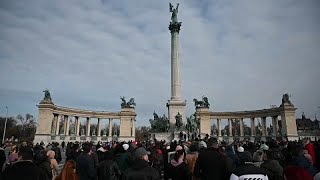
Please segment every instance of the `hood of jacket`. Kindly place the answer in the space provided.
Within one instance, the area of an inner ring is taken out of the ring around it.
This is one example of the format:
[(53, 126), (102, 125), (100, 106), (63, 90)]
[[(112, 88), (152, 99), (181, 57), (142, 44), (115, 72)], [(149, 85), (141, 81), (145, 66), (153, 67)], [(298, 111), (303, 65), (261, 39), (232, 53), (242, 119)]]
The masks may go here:
[(140, 170), (145, 168), (150, 167), (147, 161), (140, 159), (139, 159), (135, 161), (134, 162), (131, 167), (132, 169), (136, 170)]
[(276, 173), (282, 175), (283, 173), (283, 169), (281, 165), (280, 165), (278, 161), (274, 160), (268, 160), (270, 161), (266, 161), (260, 165), (262, 167), (274, 173)]

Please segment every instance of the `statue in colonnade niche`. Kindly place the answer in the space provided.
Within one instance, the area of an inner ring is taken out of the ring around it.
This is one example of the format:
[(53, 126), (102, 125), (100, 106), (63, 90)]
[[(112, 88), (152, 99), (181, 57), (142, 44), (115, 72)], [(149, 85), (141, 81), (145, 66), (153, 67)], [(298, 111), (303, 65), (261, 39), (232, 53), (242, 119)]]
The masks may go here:
[(72, 123), (70, 126), (70, 135), (75, 135), (75, 125)]
[(85, 135), (85, 131), (83, 127), (82, 126), (80, 133), (81, 131), (81, 135)]
[(126, 101), (124, 96), (119, 98), (121, 99), (122, 102), (121, 105), (121, 108), (132, 108), (136, 106), (136, 104), (134, 98), (130, 98), (130, 100), (128, 102)]
[(95, 127), (92, 131), (92, 135), (95, 136), (96, 135), (96, 131)]
[(106, 132), (106, 128), (105, 127), (102, 131), (102, 135), (105, 136), (106, 136), (107, 130)]
[(51, 128), (51, 134), (55, 134), (56, 128), (56, 122), (53, 118)]

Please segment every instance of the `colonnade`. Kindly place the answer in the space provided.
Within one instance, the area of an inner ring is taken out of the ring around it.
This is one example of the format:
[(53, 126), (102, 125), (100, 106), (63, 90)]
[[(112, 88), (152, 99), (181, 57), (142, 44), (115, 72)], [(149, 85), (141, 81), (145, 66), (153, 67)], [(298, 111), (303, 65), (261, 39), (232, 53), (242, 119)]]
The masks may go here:
[[(104, 119), (98, 118), (97, 119), (98, 123), (97, 124), (97, 128), (95, 129), (91, 129), (91, 122), (93, 118), (86, 117), (86, 129), (81, 132), (80, 125), (81, 125), (80, 118), (82, 118), (78, 116), (74, 116), (75, 119), (74, 124), (74, 129), (72, 130), (70, 125), (70, 121), (72, 116), (64, 115), (54, 114), (54, 118), (52, 123), (51, 134), (51, 135), (78, 136), (105, 136), (108, 134), (108, 136), (112, 136), (112, 120), (114, 119), (109, 118), (108, 130), (109, 132), (107, 133), (106, 131), (102, 131), (101, 126)], [(60, 125), (61, 120), (63, 120), (63, 132), (61, 132)], [(133, 131), (131, 131), (131, 136), (133, 135)], [(134, 126), (130, 127), (134, 129)]]
[[(227, 119), (228, 121), (228, 132), (227, 134), (225, 133), (222, 135), (221, 123), (223, 119), (216, 119), (217, 125), (217, 134), (214, 135), (218, 136), (226, 136), (226, 135), (231, 136), (257, 136), (256, 128), (255, 119), (260, 119), (261, 121), (261, 128), (262, 126), (261, 135), (264, 136), (268, 136), (266, 124), (267, 124), (266, 121), (267, 117), (262, 117), (258, 118), (254, 117), (251, 117), (250, 120), (250, 126), (251, 132), (250, 130), (250, 135), (246, 134), (245, 135), (244, 124), (244, 118), (233, 118)], [(278, 122), (278, 116), (273, 116), (272, 119), (272, 136), (277, 136), (279, 131)], [(235, 121), (239, 121), (240, 128), (239, 129), (240, 132), (238, 133), (233, 132), (233, 122)]]
[[(227, 118), (228, 122), (228, 138), (232, 138), (239, 135), (237, 134), (233, 134), (232, 127), (233, 121), (238, 120), (240, 121), (240, 132), (239, 136), (243, 138), (245, 136), (255, 137), (259, 136), (264, 138), (268, 136), (275, 137), (285, 137), (289, 140), (294, 140), (298, 139), (296, 124), (295, 111), (296, 109), (291, 102), (287, 101), (283, 101), (279, 107), (275, 107), (267, 109), (248, 111), (224, 112), (217, 112), (209, 111), (209, 107), (196, 107), (196, 117), (200, 122), (199, 132), (202, 137), (206, 136), (211, 134), (211, 120), (216, 118), (217, 122), (217, 132), (216, 136), (223, 137), (221, 131), (221, 121)], [(250, 135), (244, 134), (244, 119), (250, 119), (251, 130)], [(267, 133), (266, 120), (268, 117), (272, 117), (272, 134), (270, 135)], [(257, 135), (256, 128), (255, 119), (261, 119), (261, 134)], [(279, 126), (278, 121), (280, 121), (281, 128)], [(224, 136), (226, 135), (224, 132)]]
[[(120, 112), (94, 111), (78, 109), (71, 108), (54, 105), (52, 101), (41, 101), (38, 106), (39, 110), (38, 122), (37, 127), (37, 131), (35, 135), (35, 141), (37, 142), (44, 141), (42, 142), (61, 141), (109, 141), (114, 140), (112, 134), (112, 123), (114, 119), (119, 119), (120, 123), (120, 132), (118, 135), (116, 140), (121, 141), (135, 140), (135, 117), (136, 115), (134, 107), (122, 107)], [(105, 119), (109, 119), (109, 128), (108, 137), (106, 131), (102, 131), (102, 121), (107, 120)], [(91, 129), (91, 124), (93, 119), (97, 119), (97, 125), (95, 129)], [(85, 129), (81, 129), (80, 122), (82, 118), (85, 118)], [(70, 123), (70, 118), (74, 116), (74, 123)], [(64, 124), (60, 125), (61, 120)], [(62, 132), (60, 128), (64, 128)]]

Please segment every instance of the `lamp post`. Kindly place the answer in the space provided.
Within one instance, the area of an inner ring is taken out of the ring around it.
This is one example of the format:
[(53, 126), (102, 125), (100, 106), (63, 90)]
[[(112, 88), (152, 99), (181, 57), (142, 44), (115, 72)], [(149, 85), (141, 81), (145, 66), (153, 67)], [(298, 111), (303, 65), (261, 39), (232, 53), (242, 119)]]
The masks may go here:
[(6, 107), (6, 116), (4, 128), (2, 141), (2, 145), (4, 143), (6, 131), (7, 120), (8, 112), (8, 107)]

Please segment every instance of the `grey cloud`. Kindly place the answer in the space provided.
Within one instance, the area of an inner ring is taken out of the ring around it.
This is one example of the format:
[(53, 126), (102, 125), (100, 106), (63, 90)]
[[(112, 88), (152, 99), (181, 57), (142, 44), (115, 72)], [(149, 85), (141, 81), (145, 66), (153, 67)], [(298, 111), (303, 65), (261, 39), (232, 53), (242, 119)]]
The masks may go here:
[[(0, 2), (0, 83), (4, 86), (0, 90), (0, 101), (11, 106), (19, 111), (37, 113), (35, 106), (42, 97), (42, 90), (47, 87), (51, 90), (56, 104), (88, 109), (119, 110), (119, 96), (135, 97), (137, 102), (138, 125), (146, 124), (154, 109), (161, 114), (166, 112), (165, 102), (170, 98), (170, 34), (168, 28), (170, 17), (168, 10), (168, 2), (143, 0), (138, 3), (134, 1), (34, 1), (27, 2), (5, 1)], [(311, 116), (319, 105), (319, 83), (316, 83), (319, 76), (320, 28), (318, 21), (320, 3), (316, 1), (240, 1), (186, 1), (180, 2), (179, 17), (183, 23), (180, 32), (183, 95), (188, 102), (188, 115), (194, 111), (192, 99), (207, 95), (216, 111), (228, 111), (267, 108), (272, 104), (279, 104), (283, 93), (287, 92), (292, 94), (292, 99), (298, 108), (297, 115), (303, 110)], [(34, 93), (32, 97), (26, 96), (20, 101), (18, 97), (25, 91)], [(10, 90), (10, 95), (6, 94)]]

